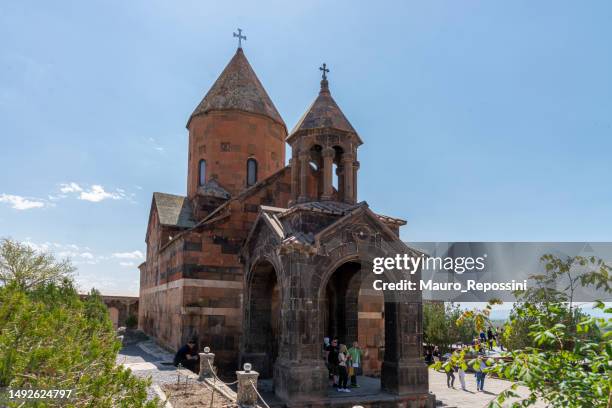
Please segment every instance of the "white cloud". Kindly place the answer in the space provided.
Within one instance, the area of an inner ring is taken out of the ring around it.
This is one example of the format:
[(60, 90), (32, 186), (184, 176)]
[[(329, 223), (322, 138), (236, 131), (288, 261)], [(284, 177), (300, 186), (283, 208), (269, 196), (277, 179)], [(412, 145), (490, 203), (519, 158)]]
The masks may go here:
[(46, 203), (40, 199), (28, 198), (22, 196), (6, 194), (0, 194), (0, 202), (10, 204), (13, 209), (20, 210), (25, 210), (45, 207)]
[(92, 185), (88, 191), (81, 191), (78, 199), (93, 202), (99, 202), (108, 199), (118, 200), (123, 198), (126, 196), (120, 192), (108, 192), (100, 185)]
[(88, 252), (84, 252), (80, 254), (80, 257), (86, 259), (94, 259), (94, 255), (92, 253)]
[(139, 259), (143, 259), (144, 255), (141, 251), (137, 250), (136, 251), (128, 252), (122, 252), (114, 253), (113, 252), (112, 257), (122, 259), (135, 259), (133, 260)]
[(121, 262), (118, 264), (124, 267), (131, 267), (135, 266), (135, 263), (133, 262)]
[(70, 194), (80, 200), (92, 202), (98, 202), (109, 199), (116, 200), (126, 199), (132, 201), (133, 194), (128, 195), (124, 189), (117, 188), (115, 191), (107, 191), (102, 185), (96, 184), (87, 187), (74, 182), (69, 182), (67, 183), (61, 183), (59, 190), (61, 194), (50, 196), (50, 200), (54, 200), (54, 201), (65, 198)]
[(72, 182), (70, 183), (64, 183), (60, 184), (60, 191), (63, 193), (74, 193), (83, 191), (83, 189), (76, 183)]
[(108, 257), (93, 254), (89, 247), (81, 247), (75, 244), (65, 244), (54, 242), (34, 243), (27, 238), (23, 243), (29, 246), (36, 251), (41, 252), (53, 252), (58, 258), (63, 259), (67, 258), (71, 259), (74, 264), (96, 264)]

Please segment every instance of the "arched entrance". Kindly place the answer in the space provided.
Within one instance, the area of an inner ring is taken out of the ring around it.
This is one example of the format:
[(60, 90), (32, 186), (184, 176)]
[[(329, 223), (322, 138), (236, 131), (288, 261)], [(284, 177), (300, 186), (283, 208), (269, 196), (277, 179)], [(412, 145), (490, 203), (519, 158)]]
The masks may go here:
[(252, 363), (259, 373), (261, 379), (272, 378), (274, 365), (278, 356), (279, 342), (280, 305), (281, 297), (276, 270), (269, 261), (260, 261), (252, 268), (247, 285), (247, 290), (245, 302), (245, 323), (244, 344), (241, 361)]
[[(381, 366), (384, 359), (385, 342), (384, 299), (383, 294), (372, 289), (372, 274), (367, 272), (368, 268), (363, 268), (361, 261), (349, 261), (340, 265), (333, 271), (326, 284), (323, 298), (324, 304), (322, 308), (324, 314), (322, 322), (324, 336), (332, 338), (337, 337), (340, 344), (345, 344), (349, 349), (356, 340), (366, 356), (362, 358), (358, 373), (362, 375), (379, 377), (381, 372)], [(376, 379), (376, 389), (380, 388), (380, 382)]]

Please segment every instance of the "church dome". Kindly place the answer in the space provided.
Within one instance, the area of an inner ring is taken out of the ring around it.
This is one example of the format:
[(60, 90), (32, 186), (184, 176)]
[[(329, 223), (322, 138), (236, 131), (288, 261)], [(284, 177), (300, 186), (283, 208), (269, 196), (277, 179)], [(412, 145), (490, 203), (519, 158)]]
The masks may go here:
[(318, 96), (297, 123), (288, 137), (288, 140), (292, 139), (296, 134), (309, 130), (322, 129), (334, 129), (357, 135), (357, 133), (331, 95), (327, 79), (325, 77), (321, 82), (321, 88)]
[(266, 116), (285, 127), (285, 123), (256, 75), (244, 54), (242, 48), (238, 48), (235, 54), (203, 99), (191, 115), (187, 124), (187, 128), (194, 117), (216, 110), (237, 110)]

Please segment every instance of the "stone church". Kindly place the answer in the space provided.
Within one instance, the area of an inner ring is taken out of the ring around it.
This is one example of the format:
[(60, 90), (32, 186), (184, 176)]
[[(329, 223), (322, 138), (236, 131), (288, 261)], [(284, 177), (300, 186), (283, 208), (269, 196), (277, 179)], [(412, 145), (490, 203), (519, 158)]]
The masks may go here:
[[(215, 362), (221, 372), (230, 373), (248, 360), (263, 378), (272, 378), (276, 397), (293, 405), (325, 400), (328, 390), (328, 375), (322, 352), (323, 338), (337, 336), (342, 344), (357, 341), (368, 352), (364, 362), (364, 374), (380, 377), (381, 390), (409, 406), (431, 406), (433, 397), (428, 394), (428, 371), (422, 360), (422, 302), (420, 292), (385, 294), (372, 289), (372, 259), (413, 251), (399, 240), (399, 229), (406, 221), (373, 212), (365, 201), (358, 201), (359, 148), (363, 141), (330, 94), (325, 65), (318, 95), (291, 131), (287, 131), (286, 125), (240, 47), (189, 118), (187, 125), (189, 135), (186, 197), (157, 192), (153, 194), (146, 236), (146, 261), (140, 265), (139, 327), (167, 348), (176, 349), (195, 336), (200, 347), (209, 346), (216, 355)], [(382, 278), (391, 281), (406, 278), (390, 270)], [(285, 155), (286, 142), (293, 152), (287, 166)]]

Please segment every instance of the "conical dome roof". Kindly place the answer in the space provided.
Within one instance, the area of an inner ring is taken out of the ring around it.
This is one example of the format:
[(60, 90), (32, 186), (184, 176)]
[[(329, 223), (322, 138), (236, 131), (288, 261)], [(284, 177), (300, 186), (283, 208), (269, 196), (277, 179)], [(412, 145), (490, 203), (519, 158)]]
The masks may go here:
[(327, 79), (321, 80), (321, 89), (319, 94), (315, 100), (297, 123), (291, 132), (288, 138), (289, 140), (295, 134), (301, 131), (314, 129), (331, 128), (357, 135), (357, 133), (331, 95)]
[(264, 115), (286, 127), (284, 122), (245, 56), (242, 48), (238, 48), (235, 54), (211, 88), (189, 118), (187, 128), (194, 117), (214, 110), (237, 110)]

